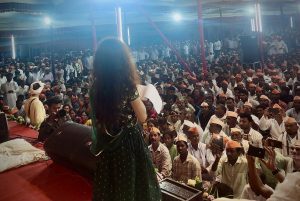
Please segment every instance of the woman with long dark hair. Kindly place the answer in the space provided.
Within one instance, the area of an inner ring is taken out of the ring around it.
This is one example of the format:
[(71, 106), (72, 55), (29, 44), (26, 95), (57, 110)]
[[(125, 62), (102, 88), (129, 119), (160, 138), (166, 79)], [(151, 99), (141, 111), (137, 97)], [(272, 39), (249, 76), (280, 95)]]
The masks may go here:
[(93, 126), (92, 145), (91, 150), (98, 158), (97, 166), (95, 174), (93, 200), (98, 201), (102, 200), (105, 201), (157, 201), (161, 200), (161, 194), (147, 146), (146, 146), (140, 129), (137, 125), (138, 121), (142, 123), (146, 120), (147, 116), (145, 107), (139, 96), (136, 85), (139, 83), (139, 77), (137, 73), (136, 67), (131, 57), (128, 47), (118, 39), (109, 38), (102, 41), (99, 45), (95, 55), (92, 88), (90, 88)]

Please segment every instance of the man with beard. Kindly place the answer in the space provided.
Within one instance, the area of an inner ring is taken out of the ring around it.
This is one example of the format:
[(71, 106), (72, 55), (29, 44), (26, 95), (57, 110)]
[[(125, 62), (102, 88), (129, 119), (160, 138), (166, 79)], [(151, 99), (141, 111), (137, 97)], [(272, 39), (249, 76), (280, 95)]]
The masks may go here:
[(198, 116), (197, 114), (197, 118), (198, 118), (202, 129), (205, 129), (212, 115), (213, 117), (214, 113), (214, 112), (212, 108), (208, 106), (210, 105), (209, 104), (205, 102), (202, 102), (200, 106), (201, 107), (201, 111), (200, 109)]

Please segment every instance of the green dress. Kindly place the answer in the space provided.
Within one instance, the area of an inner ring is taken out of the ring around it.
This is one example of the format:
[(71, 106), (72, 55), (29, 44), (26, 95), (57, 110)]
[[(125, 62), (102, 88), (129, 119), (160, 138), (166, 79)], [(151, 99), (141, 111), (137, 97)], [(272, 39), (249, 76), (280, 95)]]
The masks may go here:
[[(137, 91), (131, 92), (128, 89), (128, 97), (124, 97), (123, 103), (120, 107), (122, 115), (121, 120), (121, 125), (123, 125), (120, 132), (116, 134), (110, 134), (106, 132), (101, 132), (99, 128), (100, 126), (95, 124), (95, 116), (93, 119), (92, 152), (96, 155), (98, 154), (98, 160), (94, 179), (93, 194), (93, 201), (161, 201), (161, 193), (153, 165), (150, 158), (150, 154), (142, 136), (141, 130), (136, 123), (137, 122), (132, 109), (130, 102), (136, 99), (139, 95)], [(93, 101), (93, 96), (91, 93), (91, 101)]]

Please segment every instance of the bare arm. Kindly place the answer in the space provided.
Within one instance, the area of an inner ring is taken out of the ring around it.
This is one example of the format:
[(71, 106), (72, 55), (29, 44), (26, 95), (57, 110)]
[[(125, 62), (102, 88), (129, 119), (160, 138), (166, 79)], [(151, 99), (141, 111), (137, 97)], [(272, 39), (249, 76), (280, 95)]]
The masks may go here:
[[(265, 147), (265, 149), (269, 157), (268, 161), (266, 161), (262, 159), (259, 160), (263, 163), (264, 163), (265, 166), (273, 172), (274, 171), (277, 169), (275, 162), (276, 153), (274, 149), (273, 148)], [(274, 175), (279, 182), (282, 183), (284, 181), (285, 177), (286, 176), (282, 175), (279, 171), (278, 173)]]
[(262, 182), (260, 178), (257, 173), (255, 166), (254, 158), (248, 155), (247, 156), (248, 165), (249, 173), (249, 183), (251, 188), (257, 195), (261, 195), (265, 198), (269, 198), (272, 194), (273, 192), (271, 191), (267, 188), (265, 186)]
[(146, 109), (144, 103), (140, 100), (142, 99), (138, 98), (130, 102), (133, 109), (138, 120), (138, 121), (142, 123), (146, 121), (147, 117), (147, 114)]

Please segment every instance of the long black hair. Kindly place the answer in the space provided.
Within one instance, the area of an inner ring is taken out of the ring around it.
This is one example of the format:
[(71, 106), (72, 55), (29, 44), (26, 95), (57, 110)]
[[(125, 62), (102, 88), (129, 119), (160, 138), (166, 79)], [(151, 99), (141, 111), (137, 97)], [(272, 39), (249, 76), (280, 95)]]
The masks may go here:
[(93, 82), (91, 91), (93, 99), (91, 104), (92, 104), (97, 122), (95, 123), (109, 126), (116, 124), (120, 116), (120, 106), (129, 92), (131, 92), (136, 89), (136, 86), (139, 82), (136, 66), (131, 56), (130, 50), (124, 42), (114, 38), (106, 38), (99, 43), (95, 56), (93, 66)]

